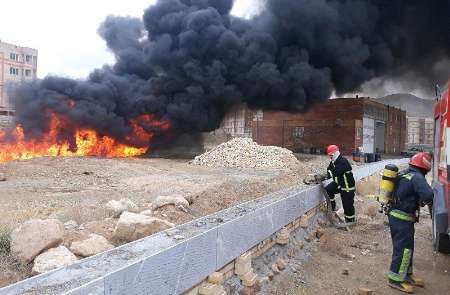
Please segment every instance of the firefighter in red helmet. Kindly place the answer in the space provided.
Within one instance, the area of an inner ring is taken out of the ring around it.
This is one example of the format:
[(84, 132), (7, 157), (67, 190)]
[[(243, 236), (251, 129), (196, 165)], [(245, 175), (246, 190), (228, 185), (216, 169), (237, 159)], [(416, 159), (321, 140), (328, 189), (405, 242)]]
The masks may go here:
[(353, 225), (356, 220), (354, 204), (355, 189), (355, 182), (352, 171), (352, 167), (347, 159), (340, 154), (339, 147), (336, 145), (331, 145), (327, 147), (327, 153), (330, 157), (331, 161), (327, 169), (327, 178), (334, 180), (325, 187), (327, 193), (331, 202), (332, 210), (336, 212), (336, 204), (335, 195), (339, 193), (340, 194), (344, 211), (346, 226)]
[(431, 205), (433, 201), (433, 190), (427, 182), (425, 176), (431, 169), (432, 158), (430, 154), (422, 152), (413, 156), (410, 161), (408, 169), (401, 172), (397, 178), (391, 204), (387, 213), (393, 246), (392, 260), (388, 277), (388, 285), (403, 292), (409, 293), (413, 293), (413, 286), (424, 287), (424, 281), (413, 274), (414, 233), (415, 233), (414, 225), (418, 220), (420, 206)]

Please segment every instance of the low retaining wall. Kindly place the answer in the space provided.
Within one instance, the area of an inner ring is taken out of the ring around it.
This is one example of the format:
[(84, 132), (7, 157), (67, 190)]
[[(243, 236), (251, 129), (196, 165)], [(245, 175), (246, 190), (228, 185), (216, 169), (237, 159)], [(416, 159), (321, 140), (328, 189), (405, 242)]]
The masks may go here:
[[(190, 222), (114, 249), (82, 260), (70, 266), (37, 276), (0, 289), (0, 294), (10, 295), (25, 294), (57, 294), (84, 295), (153, 294), (157, 295), (182, 294), (191, 290), (214, 272), (228, 266), (235, 260), (254, 247), (259, 245), (287, 226), (298, 226), (303, 215), (308, 212), (313, 212), (325, 202), (319, 186), (310, 187), (298, 186), (264, 196), (256, 200), (248, 202)], [(407, 164), (407, 158), (373, 163), (354, 170), (356, 180), (369, 176), (383, 169), (385, 163)]]

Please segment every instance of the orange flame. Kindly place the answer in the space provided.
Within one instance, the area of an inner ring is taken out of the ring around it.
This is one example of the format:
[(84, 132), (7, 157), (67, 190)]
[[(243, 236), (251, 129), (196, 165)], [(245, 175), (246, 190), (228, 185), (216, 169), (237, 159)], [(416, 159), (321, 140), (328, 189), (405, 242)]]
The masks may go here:
[(21, 159), (28, 159), (47, 156), (87, 156), (116, 157), (130, 157), (142, 155), (147, 152), (148, 147), (138, 147), (150, 144), (154, 134), (143, 127), (154, 128), (163, 131), (168, 131), (170, 127), (169, 123), (157, 121), (153, 115), (143, 115), (130, 121), (133, 131), (130, 136), (126, 137), (127, 141), (136, 143), (136, 145), (125, 144), (112, 137), (99, 135), (95, 130), (79, 128), (75, 129), (72, 140), (66, 139), (61, 140), (60, 135), (66, 130), (68, 120), (59, 115), (52, 114), (51, 118), (49, 131), (41, 138), (37, 139), (26, 139), (22, 126), (18, 125), (12, 130), (8, 140), (5, 131), (0, 131), (0, 162), (6, 162)]

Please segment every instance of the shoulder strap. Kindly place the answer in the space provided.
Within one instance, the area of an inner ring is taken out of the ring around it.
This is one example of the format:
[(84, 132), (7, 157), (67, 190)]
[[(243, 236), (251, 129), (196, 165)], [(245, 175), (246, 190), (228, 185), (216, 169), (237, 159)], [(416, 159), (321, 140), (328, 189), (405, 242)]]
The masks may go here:
[(411, 181), (411, 180), (415, 174), (414, 172), (410, 172), (408, 173), (401, 176), (401, 177), (409, 181)]
[(393, 199), (395, 204), (399, 204), (400, 203), (400, 199), (398, 197), (397, 192), (398, 184), (400, 180), (400, 179), (404, 179), (407, 181), (411, 181), (415, 174), (414, 172), (407, 172), (409, 173), (403, 172), (398, 175), (394, 182), (395, 184), (394, 192), (393, 195)]

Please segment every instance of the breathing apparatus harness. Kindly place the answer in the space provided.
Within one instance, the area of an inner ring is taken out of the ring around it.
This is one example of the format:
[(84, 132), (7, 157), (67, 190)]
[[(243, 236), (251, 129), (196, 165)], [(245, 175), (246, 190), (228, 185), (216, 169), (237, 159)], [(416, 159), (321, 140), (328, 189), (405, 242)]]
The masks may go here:
[[(394, 205), (398, 204), (400, 201), (394, 194), (396, 186), (401, 178), (404, 178), (410, 181), (413, 178), (414, 174), (413, 172), (405, 173), (399, 173), (399, 168), (395, 165), (389, 164), (383, 169), (382, 179), (380, 183), (380, 192), (378, 196), (375, 196), (375, 199), (379, 202), (381, 206), (379, 212), (387, 215), (391, 215), (395, 216), (398, 212), (394, 209)], [(417, 210), (415, 215), (413, 218), (415, 222), (419, 221), (420, 214), (420, 210)], [(403, 219), (406, 217), (400, 217), (399, 218)]]

